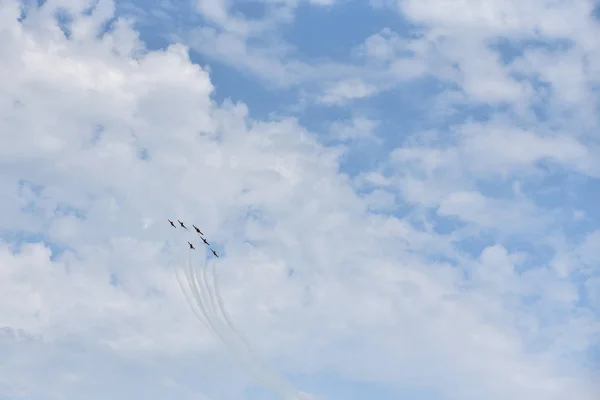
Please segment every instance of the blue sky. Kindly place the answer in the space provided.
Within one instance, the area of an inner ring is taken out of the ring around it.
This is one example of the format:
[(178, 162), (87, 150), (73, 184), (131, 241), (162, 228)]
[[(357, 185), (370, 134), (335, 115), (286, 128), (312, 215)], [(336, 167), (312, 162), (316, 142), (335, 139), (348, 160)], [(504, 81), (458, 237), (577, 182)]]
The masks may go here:
[[(499, 0), (481, 1), (404, 0), (146, 1), (73, 0), (11, 1), (0, 3), (0, 138), (0, 360), (0, 399), (89, 398), (275, 399), (279, 389), (306, 399), (565, 399), (591, 400), (598, 392), (600, 333), (600, 214), (595, 200), (600, 196), (599, 126), (600, 24), (597, 5), (588, 0), (567, 2)], [(189, 309), (172, 271), (187, 265), (186, 241), (196, 239), (166, 225), (166, 217), (199, 225), (221, 258), (213, 259), (227, 311), (269, 369), (257, 382), (241, 360), (231, 356)]]

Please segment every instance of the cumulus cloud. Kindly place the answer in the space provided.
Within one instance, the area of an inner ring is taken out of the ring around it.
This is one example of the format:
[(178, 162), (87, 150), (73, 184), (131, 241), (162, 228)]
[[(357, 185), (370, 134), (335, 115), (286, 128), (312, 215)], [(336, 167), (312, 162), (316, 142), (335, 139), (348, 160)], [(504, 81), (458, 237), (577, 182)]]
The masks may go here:
[(342, 141), (357, 139), (361, 139), (374, 138), (374, 132), (379, 122), (363, 117), (358, 116), (346, 121), (336, 121), (331, 124), (330, 128), (332, 133), (332, 137)]
[[(596, 248), (597, 234), (590, 232), (570, 241), (563, 217), (568, 210), (539, 205), (533, 193), (545, 173), (539, 162), (550, 160), (558, 168), (596, 180), (598, 168), (593, 147), (582, 132), (565, 129), (558, 117), (534, 130), (525, 111), (513, 119), (461, 120), (451, 128), (401, 137), (395, 132), (383, 142), (394, 151), (378, 159), (377, 168), (351, 176), (344, 170), (341, 149), (327, 146), (300, 118), (253, 118), (253, 104), (215, 100), (214, 89), (220, 84), (205, 66), (192, 62), (187, 46), (177, 43), (151, 51), (130, 20), (114, 17), (114, 2), (103, 0), (91, 8), (87, 1), (47, 2), (38, 7), (7, 0), (0, 5), (0, 147), (0, 279), (0, 343), (6, 362), (0, 365), (0, 396), (27, 398), (189, 398), (250, 399), (268, 395), (253, 386), (189, 312), (172, 273), (174, 267), (186, 263), (185, 239), (168, 225), (165, 218), (178, 218), (200, 226), (211, 242), (224, 251), (216, 264), (228, 310), (266, 361), (322, 398), (341, 398), (326, 378), (357, 384), (390, 387), (393, 399), (419, 390), (442, 394), (437, 398), (592, 399), (595, 387), (590, 381), (589, 350), (598, 343), (598, 316)], [(315, 93), (323, 93), (322, 104), (343, 106), (406, 80), (419, 79), (426, 72), (457, 85), (467, 104), (526, 103), (535, 98), (530, 85), (518, 83), (490, 49), (477, 56), (483, 45), (479, 40), (462, 49), (455, 43), (462, 33), (486, 31), (477, 16), (442, 13), (408, 0), (398, 3), (407, 16), (433, 30), (413, 40), (402, 40), (387, 29), (367, 41), (360, 56), (375, 70), (363, 76), (365, 69), (331, 62), (327, 73), (295, 60), (290, 70), (277, 63), (284, 47), (265, 54), (250, 48), (248, 39), (278, 25), (241, 23), (244, 18), (231, 16), (228, 3), (198, 2), (198, 10), (218, 28), (202, 26), (192, 31), (198, 45), (219, 53), (228, 44), (226, 56), (248, 69), (258, 59), (253, 71), (287, 83), (320, 76)], [(527, 12), (519, 8), (504, 11), (488, 6), (496, 14), (504, 12), (509, 20), (492, 24), (492, 32), (508, 29), (516, 36), (528, 26), (586, 41), (589, 35), (565, 24), (553, 28), (544, 22), (520, 23)], [(373, 120), (356, 117), (333, 126), (341, 139), (368, 137), (376, 126)], [(397, 71), (397, 78), (372, 79), (383, 71)], [(567, 17), (582, 16), (584, 6), (568, 9)], [(406, 47), (411, 45), (414, 64), (404, 63)], [(569, 108), (584, 92), (572, 89)], [(70, 16), (66, 21), (56, 19), (58, 9)], [(491, 181), (510, 186), (506, 191), (490, 185)], [(292, 11), (292, 2), (279, 5)], [(550, 107), (568, 107), (559, 101)]]
[(353, 79), (334, 83), (319, 100), (320, 102), (331, 105), (342, 104), (350, 100), (367, 97), (376, 92), (376, 86), (369, 84), (357, 79)]

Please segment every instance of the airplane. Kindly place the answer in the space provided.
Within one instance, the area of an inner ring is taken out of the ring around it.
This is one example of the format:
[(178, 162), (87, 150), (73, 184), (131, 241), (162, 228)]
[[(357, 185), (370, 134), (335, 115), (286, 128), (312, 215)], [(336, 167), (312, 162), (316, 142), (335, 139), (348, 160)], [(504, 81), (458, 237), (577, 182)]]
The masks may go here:
[(182, 221), (177, 220), (182, 227), (186, 229), (188, 228), (181, 222)]
[(201, 237), (201, 238), (206, 245), (210, 245), (206, 240), (205, 238)]
[(188, 243), (190, 247), (190, 249), (194, 249), (195, 251), (195, 248), (192, 243), (191, 244), (188, 240)]
[(171, 227), (172, 225), (175, 229), (176, 227), (173, 222), (173, 220), (172, 222), (169, 218), (168, 221), (171, 225)]
[(213, 250), (212, 248), (210, 249), (214, 255), (218, 258), (219, 258), (219, 257), (215, 251), (216, 250)]
[(201, 234), (202, 236), (203, 234), (199, 228), (194, 225), (193, 226), (197, 233)]

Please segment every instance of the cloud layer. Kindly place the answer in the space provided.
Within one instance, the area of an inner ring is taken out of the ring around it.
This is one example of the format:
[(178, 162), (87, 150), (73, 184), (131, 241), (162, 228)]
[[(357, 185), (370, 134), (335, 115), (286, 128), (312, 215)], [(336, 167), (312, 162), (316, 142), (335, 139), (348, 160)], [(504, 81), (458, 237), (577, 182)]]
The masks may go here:
[[(251, 382), (189, 312), (173, 274), (173, 267), (187, 262), (186, 237), (167, 225), (167, 217), (197, 224), (222, 255), (216, 263), (227, 308), (265, 360), (304, 390), (322, 398), (515, 399), (592, 399), (598, 391), (600, 319), (599, 220), (593, 193), (600, 193), (597, 128), (598, 26), (591, 3), (463, 1), (445, 10), (440, 1), (403, 1), (359, 6), (331, 1), (246, 4), (200, 1), (188, 9), (167, 1), (160, 6), (49, 0), (40, 6), (11, 0), (0, 3), (0, 266), (0, 398), (115, 398), (264, 399), (273, 396)], [(331, 36), (354, 21), (333, 18), (347, 6), (358, 24), (370, 24), (368, 34), (324, 60), (302, 55), (319, 45), (289, 32), (307, 25), (309, 9), (316, 24), (332, 12)], [(376, 18), (382, 13), (404, 22), (403, 30), (394, 31)], [(154, 32), (172, 43), (163, 47), (153, 44), (146, 28), (154, 24)], [(266, 101), (274, 105), (269, 116), (253, 115)], [(218, 91), (230, 84), (229, 76), (241, 79), (229, 95)], [(266, 91), (264, 99), (244, 87), (257, 83)], [(367, 22), (357, 17), (368, 11)]]

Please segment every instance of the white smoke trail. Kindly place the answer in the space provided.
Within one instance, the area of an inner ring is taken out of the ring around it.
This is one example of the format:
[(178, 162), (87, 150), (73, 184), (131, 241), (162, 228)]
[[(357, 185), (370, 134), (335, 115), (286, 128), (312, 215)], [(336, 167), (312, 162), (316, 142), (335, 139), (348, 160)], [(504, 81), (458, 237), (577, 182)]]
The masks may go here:
[[(212, 333), (214, 337), (221, 341), (229, 354), (235, 359), (242, 363), (252, 376), (260, 382), (263, 381), (262, 377), (256, 374), (252, 369), (248, 362), (240, 358), (238, 354), (227, 340), (225, 340), (215, 327), (204, 305), (206, 301), (203, 297), (201, 288), (198, 285), (197, 277), (191, 263), (191, 248), (190, 250), (188, 268), (187, 272), (183, 267), (175, 266), (175, 275), (186, 300), (196, 318)], [(185, 276), (184, 280), (181, 275), (182, 271)]]
[(206, 248), (200, 272), (192, 264), (192, 249), (189, 250), (187, 269), (183, 265), (174, 267), (177, 280), (187, 302), (195, 316), (214, 337), (222, 342), (227, 351), (254, 379), (286, 400), (300, 399), (301, 393), (283, 378), (279, 377), (277, 373), (268, 369), (256, 356), (247, 340), (235, 326), (224, 307), (224, 303), (219, 290), (218, 281), (214, 263), (212, 265), (212, 283), (207, 273), (208, 269), (206, 262)]
[(256, 370), (253, 360), (244, 356), (238, 347), (235, 342), (231, 342), (227, 330), (223, 331), (220, 329), (221, 325), (219, 324), (218, 315), (206, 306), (211, 300), (206, 298), (210, 291), (202, 278), (202, 272), (198, 275), (191, 261), (191, 248), (190, 254), (187, 277), (188, 284), (198, 304), (203, 310), (208, 322), (215, 337), (223, 343), (226, 349), (234, 359), (241, 363), (244, 368), (248, 372), (259, 382), (277, 392), (279, 392), (271, 383), (262, 370)]
[[(206, 308), (206, 301), (200, 289), (199, 285), (190, 283), (195, 280), (198, 281), (192, 266), (191, 257), (191, 248), (188, 254), (188, 262), (187, 269), (182, 265), (174, 268), (176, 278), (186, 300), (192, 311), (199, 321), (215, 336), (220, 340), (223, 341), (213, 323)], [(172, 237), (169, 246), (169, 250), (171, 249), (173, 241)], [(173, 256), (171, 251), (169, 251), (171, 257)], [(184, 246), (175, 246), (177, 248)]]
[(244, 344), (247, 349), (254, 355), (252, 348), (247, 340), (244, 336), (235, 326), (231, 320), (224, 306), (224, 302), (220, 293), (218, 282), (218, 277), (216, 271), (215, 265), (213, 262), (211, 270), (213, 277), (213, 281), (214, 295), (217, 301), (217, 305), (219, 310), (222, 315), (224, 320), (228, 326), (234, 333)]
[(218, 287), (214, 285), (216, 274), (213, 262), (212, 267), (213, 276), (212, 283), (212, 288), (207, 275), (208, 267), (206, 263), (206, 256), (207, 250), (201, 266), (201, 274), (205, 287), (207, 296), (211, 296), (211, 302), (214, 306), (213, 310), (215, 318), (218, 318), (224, 328), (228, 339), (233, 339), (233, 342), (229, 342), (235, 350), (237, 355), (245, 360), (253, 376), (264, 385), (280, 395), (283, 399), (297, 399), (296, 394), (297, 390), (290, 384), (281, 379), (274, 371), (270, 371), (255, 355), (247, 341), (244, 340), (234, 327), (230, 320), (228, 324), (225, 316), (227, 313), (224, 308), (222, 298), (219, 302), (219, 297), (216, 295)]
[(255, 368), (261, 372), (263, 384), (281, 395), (285, 399), (298, 399), (298, 390), (293, 387), (293, 385), (280, 376), (274, 371), (270, 370), (256, 355), (249, 343), (232, 322), (224, 306), (224, 303), (219, 290), (218, 280), (214, 263), (212, 263), (212, 291), (206, 273), (208, 269), (206, 263), (204, 263), (202, 272), (204, 277), (204, 281), (208, 294), (213, 297), (212, 303), (216, 305), (214, 310), (217, 317), (219, 312), (222, 317), (222, 321), (232, 335), (234, 339), (237, 339), (238, 345), (245, 351), (245, 355)]
[(205, 249), (205, 253), (203, 259), (202, 265), (200, 267), (200, 272), (199, 276), (200, 284), (202, 287), (205, 301), (208, 305), (209, 311), (212, 316), (221, 328), (224, 328), (224, 332), (227, 332), (227, 327), (223, 325), (223, 321), (219, 317), (217, 309), (215, 303), (213, 294), (210, 286), (208, 282), (206, 271), (206, 255), (207, 249)]
[(253, 361), (255, 365), (261, 369), (269, 376), (269, 380), (276, 384), (278, 387), (283, 388), (287, 394), (287, 398), (297, 398), (296, 394), (290, 397), (290, 393), (296, 393), (298, 392), (291, 383), (286, 380), (274, 371), (269, 369), (258, 357), (245, 337), (236, 327), (229, 316), (224, 305), (224, 302), (220, 293), (218, 282), (218, 275), (217, 275), (214, 262), (212, 265), (212, 281), (213, 291), (217, 306), (225, 322), (231, 331), (243, 345), (248, 355)]
[[(196, 317), (211, 333), (213, 329), (210, 323), (206, 314), (199, 305), (199, 303), (193, 299), (194, 295), (191, 288), (185, 284), (188, 282), (187, 273), (183, 268), (176, 265), (174, 268), (175, 275), (178, 283), (191, 310)], [(173, 255), (171, 251), (171, 247), (174, 242), (171, 238), (171, 242), (169, 244), (169, 253), (172, 259)], [(181, 276), (183, 271), (184, 278)], [(171, 261), (168, 263), (171, 264)]]
[(204, 297), (202, 290), (198, 284), (197, 277), (194, 270), (192, 266), (192, 250), (190, 248), (188, 258), (188, 268), (184, 271), (188, 285), (189, 290), (192, 294), (196, 301), (198, 307), (202, 313), (209, 327), (209, 329), (213, 334), (215, 336), (222, 341), (224, 340), (219, 333), (212, 320), (206, 307), (206, 300)]

